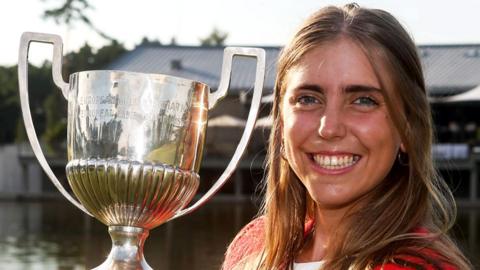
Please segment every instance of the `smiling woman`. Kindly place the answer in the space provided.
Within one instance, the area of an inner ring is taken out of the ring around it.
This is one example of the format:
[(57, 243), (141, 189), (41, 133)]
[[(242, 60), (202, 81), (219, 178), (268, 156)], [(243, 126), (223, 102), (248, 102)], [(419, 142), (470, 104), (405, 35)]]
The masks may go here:
[(288, 81), (281, 106), (283, 122), (283, 136), (286, 158), (291, 168), (302, 183), (319, 208), (328, 209), (335, 209), (334, 214), (339, 218), (345, 214), (340, 208), (347, 210), (352, 204), (379, 184), (386, 176), (392, 167), (401, 144), (400, 136), (390, 118), (380, 85), (375, 73), (362, 49), (348, 38), (339, 38), (309, 51), (288, 73)]
[(411, 38), (393, 16), (383, 10), (365, 9), (351, 3), (342, 8), (326, 7), (311, 16), (284, 49), (279, 59), (272, 115), (274, 120), (270, 140), (264, 206), (260, 216), (245, 227), (237, 236), (228, 249), (223, 267), (225, 270), (239, 269), (472, 269), (471, 265), (447, 234), (455, 218), (455, 203), (447, 186), (434, 172), (431, 155), (432, 135), (431, 117), (420, 62)]

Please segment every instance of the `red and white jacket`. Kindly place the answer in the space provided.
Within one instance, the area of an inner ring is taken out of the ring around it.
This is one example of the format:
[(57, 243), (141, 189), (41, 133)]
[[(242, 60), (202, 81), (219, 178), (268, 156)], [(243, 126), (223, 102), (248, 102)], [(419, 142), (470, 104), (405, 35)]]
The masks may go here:
[[(265, 222), (264, 216), (259, 218), (255, 219), (245, 226), (237, 235), (230, 245), (226, 253), (223, 265), (222, 270), (233, 270), (241, 260), (250, 255), (260, 252), (263, 248), (265, 236), (264, 228)], [(420, 269), (425, 270), (457, 270), (457, 268), (446, 263), (441, 263), (433, 251), (425, 249), (423, 250), (421, 256), (412, 256), (402, 255), (395, 258), (398, 263), (389, 263), (375, 267), (374, 270), (416, 270)], [(305, 224), (305, 233), (309, 233), (313, 227), (313, 222)], [(430, 259), (425, 259), (423, 258), (432, 258)], [(437, 265), (432, 262), (435, 261)]]

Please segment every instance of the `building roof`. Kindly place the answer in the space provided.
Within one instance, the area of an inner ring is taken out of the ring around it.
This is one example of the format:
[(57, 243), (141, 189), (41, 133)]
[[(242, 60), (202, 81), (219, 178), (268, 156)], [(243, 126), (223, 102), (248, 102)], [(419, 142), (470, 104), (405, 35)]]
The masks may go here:
[[(183, 46), (140, 46), (126, 53), (118, 59), (110, 64), (107, 69), (149, 73), (158, 73), (181, 77), (205, 83), (213, 89), (217, 89), (220, 79), (222, 61), (224, 47), (205, 47)], [(234, 91), (253, 89), (255, 74), (255, 58), (243, 57), (239, 57), (234, 59), (232, 70), (232, 78), (230, 84), (230, 89)], [(266, 75), (264, 89), (273, 89), (275, 77), (275, 66), (280, 47), (262, 47), (266, 52)]]
[(457, 94), (474, 88), (480, 84), (480, 44), (468, 44), (460, 45), (433, 45), (419, 46), (419, 54), (421, 58), (423, 68), (427, 87), (431, 95), (440, 95)]
[[(126, 53), (107, 67), (108, 69), (121, 70), (149, 73), (159, 73), (182, 77), (205, 83), (215, 90), (218, 86), (224, 47), (171, 46), (148, 46), (139, 46)], [(480, 44), (459, 44), (455, 45), (423, 45), (418, 47), (424, 71), (428, 91), (432, 96), (456, 94), (466, 91), (480, 85)], [(235, 92), (252, 89), (254, 78), (255, 59), (242, 57), (235, 61), (232, 71), (231, 89)], [(266, 52), (266, 78), (264, 88), (270, 91), (274, 88), (276, 63), (281, 47), (263, 47)]]

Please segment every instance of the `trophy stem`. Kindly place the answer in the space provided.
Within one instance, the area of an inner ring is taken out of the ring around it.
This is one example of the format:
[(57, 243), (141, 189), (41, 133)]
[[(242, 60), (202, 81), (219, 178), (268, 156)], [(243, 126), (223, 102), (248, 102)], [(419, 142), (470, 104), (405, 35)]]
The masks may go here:
[(112, 249), (106, 261), (96, 268), (92, 270), (153, 270), (146, 262), (144, 258), (143, 249), (145, 241), (149, 234), (148, 230), (143, 228), (127, 226), (109, 226), (109, 231), (112, 241)]

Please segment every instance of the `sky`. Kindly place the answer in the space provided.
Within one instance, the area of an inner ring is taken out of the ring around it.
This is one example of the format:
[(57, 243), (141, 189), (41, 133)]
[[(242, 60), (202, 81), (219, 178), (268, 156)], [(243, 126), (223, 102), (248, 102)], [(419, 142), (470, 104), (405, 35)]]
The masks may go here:
[[(342, 5), (352, 1), (324, 0), (196, 0), (137, 0), (133, 1), (109, 0), (88, 0), (95, 9), (85, 12), (95, 26), (124, 44), (126, 48), (131, 49), (145, 37), (168, 44), (173, 37), (179, 45), (199, 45), (199, 39), (208, 36), (214, 27), (228, 34), (227, 45), (264, 46), (281, 46), (286, 43), (302, 21), (317, 9), (327, 5)], [(363, 7), (383, 9), (391, 13), (402, 23), (412, 36), (417, 44), (459, 44), (480, 43), (480, 0), (356, 0)], [(43, 10), (57, 6), (65, 0), (16, 0), (4, 1), (0, 11), (1, 43), (0, 66), (16, 65), (20, 37), (23, 32), (28, 31), (57, 34), (62, 37), (64, 44), (64, 51), (75, 51), (86, 43), (95, 48), (99, 48), (108, 42), (80, 22), (70, 26), (58, 25), (52, 20), (42, 19)], [(51, 46), (37, 43), (31, 46), (30, 61), (35, 65), (51, 57)]]

